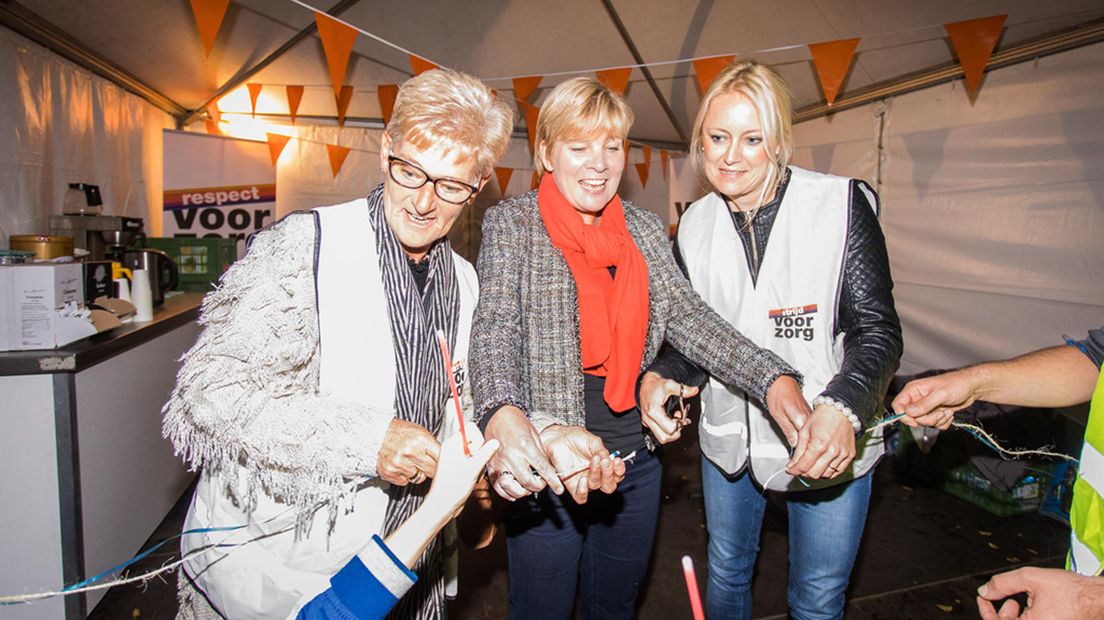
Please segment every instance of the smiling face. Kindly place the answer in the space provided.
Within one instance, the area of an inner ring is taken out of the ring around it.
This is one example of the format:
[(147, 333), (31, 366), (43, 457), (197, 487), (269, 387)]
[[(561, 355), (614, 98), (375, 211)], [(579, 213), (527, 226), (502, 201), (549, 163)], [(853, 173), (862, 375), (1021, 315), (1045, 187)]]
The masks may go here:
[(467, 203), (453, 204), (440, 199), (435, 192), (433, 182), (428, 182), (418, 189), (409, 189), (394, 181), (388, 171), (388, 155), (393, 154), (419, 167), (433, 179), (452, 179), (481, 189), (486, 180), (478, 178), (475, 162), (460, 162), (454, 153), (449, 153), (438, 147), (423, 150), (407, 142), (395, 145), (385, 132), (381, 144), (381, 167), (384, 177), (384, 192), (383, 196), (385, 219), (407, 255), (417, 262), (426, 255), (433, 243), (447, 234)]
[(543, 141), (540, 146), (541, 157), (545, 170), (550, 172), (558, 190), (577, 211), (586, 223), (593, 223), (595, 219), (616, 194), (625, 164), (622, 138), (600, 135), (590, 138), (566, 139), (558, 141), (549, 149)]
[(714, 189), (725, 196), (740, 210), (750, 210), (773, 199), (773, 195), (763, 196), (760, 204), (760, 195), (769, 175), (770, 161), (758, 112), (750, 99), (740, 93), (727, 93), (715, 97), (710, 104), (702, 126), (702, 155), (704, 173)]

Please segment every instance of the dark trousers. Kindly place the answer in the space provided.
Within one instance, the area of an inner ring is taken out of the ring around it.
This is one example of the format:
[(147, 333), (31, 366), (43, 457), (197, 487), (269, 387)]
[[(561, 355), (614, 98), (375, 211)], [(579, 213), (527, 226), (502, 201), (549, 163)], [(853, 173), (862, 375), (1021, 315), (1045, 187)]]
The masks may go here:
[(510, 619), (570, 619), (578, 583), (581, 617), (608, 620), (634, 617), (636, 599), (647, 570), (656, 528), (663, 468), (658, 455), (641, 449), (632, 463), (627, 463), (626, 477), (612, 495), (592, 491), (584, 505), (576, 504), (567, 493), (557, 496), (547, 490), (514, 503), (507, 508), (505, 518), (508, 546)]

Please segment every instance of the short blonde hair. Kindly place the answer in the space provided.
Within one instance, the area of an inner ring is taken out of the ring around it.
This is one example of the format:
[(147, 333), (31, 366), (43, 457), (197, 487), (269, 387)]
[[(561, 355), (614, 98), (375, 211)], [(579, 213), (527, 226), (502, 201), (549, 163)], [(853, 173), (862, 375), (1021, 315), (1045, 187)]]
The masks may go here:
[(534, 164), (539, 176), (543, 176), (547, 171), (542, 160), (541, 144), (545, 145), (544, 150), (549, 151), (561, 140), (595, 136), (603, 134), (620, 139), (625, 139), (634, 121), (634, 114), (622, 95), (614, 92), (593, 78), (587, 77), (576, 77), (561, 83), (554, 87), (543, 102), (536, 125)]
[(488, 177), (496, 163), (507, 149), (513, 128), (513, 107), (498, 99), (490, 89), (475, 77), (449, 69), (434, 69), (420, 74), (406, 81), (398, 90), (392, 116), (386, 130), (396, 148), (406, 140), (420, 149), (439, 148), (457, 155), (460, 162), (474, 162), (479, 177)]
[(789, 89), (779, 74), (767, 66), (753, 60), (735, 62), (721, 71), (704, 95), (693, 126), (690, 157), (700, 183), (705, 187), (712, 189), (704, 172), (703, 143), (703, 126), (709, 107), (718, 96), (733, 93), (742, 95), (752, 102), (757, 111), (763, 134), (764, 144), (770, 157), (770, 167), (759, 202), (761, 207), (765, 197), (774, 195), (783, 178), (783, 174), (793, 155), (792, 119), (793, 113)]

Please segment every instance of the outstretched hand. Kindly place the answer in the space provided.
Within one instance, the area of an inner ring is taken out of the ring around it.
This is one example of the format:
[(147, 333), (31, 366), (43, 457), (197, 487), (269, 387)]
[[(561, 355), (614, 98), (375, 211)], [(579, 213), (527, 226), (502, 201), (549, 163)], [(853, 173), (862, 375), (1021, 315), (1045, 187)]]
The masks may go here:
[(924, 426), (947, 430), (954, 421), (954, 413), (973, 404), (978, 396), (970, 370), (964, 369), (910, 381), (892, 401), (893, 412), (905, 414), (899, 421), (907, 426), (913, 427)]
[(526, 415), (519, 408), (508, 405), (497, 410), (486, 427), (487, 439), (497, 439), (502, 447), (490, 461), (488, 469), (492, 486), (501, 497), (513, 501), (542, 490), (547, 484), (555, 494), (561, 494), (565, 488), (556, 473), (556, 469), (548, 458), (540, 436)]
[[(996, 575), (978, 589), (977, 603), (980, 616), (984, 620), (1008, 620), (1018, 618), (1026, 620), (1069, 620), (1104, 617), (1104, 577), (1090, 577), (1060, 569), (1026, 567)], [(998, 611), (993, 604), (1019, 593), (1027, 593), (1027, 607), (1021, 610), (1018, 602), (1013, 599), (1005, 601)]]
[(486, 464), (499, 448), (499, 441), (492, 439), (484, 443), (482, 435), (474, 424), (465, 421), (465, 430), (472, 456), (465, 456), (461, 433), (457, 433), (445, 441), (441, 447), (436, 476), (425, 498), (423, 505), (429, 505), (431, 509), (446, 515), (451, 519), (456, 516), (484, 470)]
[(682, 408), (675, 412), (673, 416), (666, 415), (665, 404), (671, 398), (684, 398), (696, 395), (699, 391), (698, 386), (687, 386), (673, 380), (667, 379), (652, 371), (647, 371), (641, 380), (639, 398), (642, 423), (652, 434), (659, 443), (664, 444), (672, 442), (680, 438), (682, 428), (692, 423)]
[(540, 435), (552, 463), (561, 474), (565, 487), (577, 504), (584, 504), (591, 490), (600, 490), (605, 493), (612, 493), (625, 476), (625, 464), (621, 458), (611, 458), (601, 439), (580, 426), (550, 425)]

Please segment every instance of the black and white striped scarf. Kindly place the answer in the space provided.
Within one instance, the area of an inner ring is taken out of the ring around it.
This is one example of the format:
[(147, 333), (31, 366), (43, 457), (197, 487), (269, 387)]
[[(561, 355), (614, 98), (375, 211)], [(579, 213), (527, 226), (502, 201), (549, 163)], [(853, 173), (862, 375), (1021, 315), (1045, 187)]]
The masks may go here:
[[(395, 410), (397, 418), (421, 425), (435, 435), (440, 431), (450, 388), (436, 336), (438, 328), (444, 332), (452, 351), (456, 343), (460, 305), (459, 287), (455, 275), (451, 246), (446, 238), (434, 244), (428, 253), (429, 271), (424, 291), (420, 294), (411, 273), (406, 254), (387, 223), (384, 212), (382, 184), (368, 195), (369, 215), (374, 230), (380, 269), (386, 293), (396, 367)], [(415, 568), (419, 580), (396, 605), (388, 618), (439, 619), (445, 616), (441, 535), (429, 544)], [(420, 506), (429, 487), (429, 482), (420, 485), (390, 486), (382, 536), (391, 534)]]

